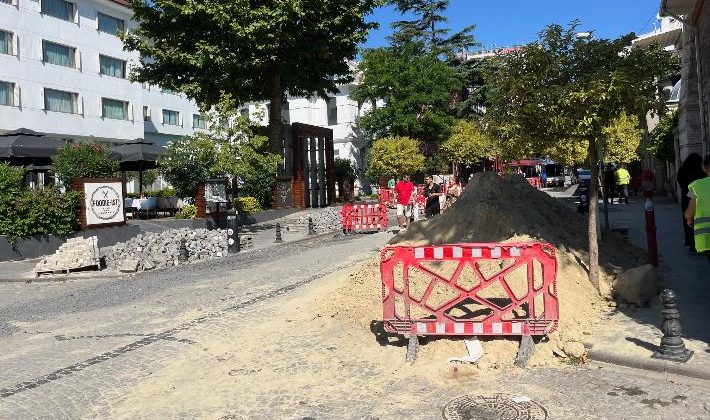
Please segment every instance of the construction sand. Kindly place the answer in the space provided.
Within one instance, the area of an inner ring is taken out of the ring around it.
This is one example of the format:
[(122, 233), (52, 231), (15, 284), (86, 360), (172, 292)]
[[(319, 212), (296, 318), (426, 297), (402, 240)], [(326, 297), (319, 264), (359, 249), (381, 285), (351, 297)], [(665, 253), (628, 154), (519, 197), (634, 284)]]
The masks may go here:
[[(558, 273), (557, 289), (560, 305), (560, 319), (558, 330), (537, 344), (535, 353), (527, 366), (543, 366), (567, 362), (564, 348), (592, 340), (595, 332), (609, 311), (608, 296), (602, 297), (589, 282), (586, 269), (587, 253), (587, 219), (563, 203), (543, 192), (534, 189), (521, 177), (503, 178), (493, 173), (483, 173), (475, 175), (458, 201), (453, 207), (436, 218), (413, 224), (408, 230), (393, 238), (392, 244), (428, 244), (506, 242), (550, 242), (557, 250)], [(423, 338), (419, 353), (418, 372), (425, 372), (429, 379), (444, 379), (453, 372), (459, 374), (467, 369), (483, 372), (512, 366), (517, 353), (518, 339), (482, 338), (485, 355), (476, 363), (476, 367), (444, 362), (450, 357), (465, 355), (466, 351), (462, 340), (446, 338), (439, 339)], [(321, 311), (354, 324), (356, 329), (370, 329), (373, 320), (382, 320), (381, 286), (379, 268), (379, 260), (375, 258), (354, 273), (349, 282), (324, 302)], [(602, 281), (608, 285), (620, 271), (643, 264), (644, 254), (619, 235), (607, 235), (600, 241), (602, 274)]]

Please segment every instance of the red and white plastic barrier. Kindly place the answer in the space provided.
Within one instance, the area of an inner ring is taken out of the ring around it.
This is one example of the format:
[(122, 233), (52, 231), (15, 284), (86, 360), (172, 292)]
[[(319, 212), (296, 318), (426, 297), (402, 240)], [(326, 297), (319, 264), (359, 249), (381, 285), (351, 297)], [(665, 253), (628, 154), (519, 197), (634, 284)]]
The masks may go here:
[(341, 211), (341, 221), (343, 232), (348, 233), (358, 233), (368, 231), (375, 231), (386, 230), (388, 226), (387, 213), (387, 207), (381, 203), (374, 203), (372, 204), (348, 204), (344, 205)]
[(557, 264), (554, 247), (545, 243), (521, 243), (499, 244), (460, 244), (433, 246), (388, 246), (381, 250), (381, 267), (383, 318), (385, 331), (408, 335), (449, 335), (474, 336), (547, 335), (557, 328), (559, 317), (559, 304), (556, 286)]

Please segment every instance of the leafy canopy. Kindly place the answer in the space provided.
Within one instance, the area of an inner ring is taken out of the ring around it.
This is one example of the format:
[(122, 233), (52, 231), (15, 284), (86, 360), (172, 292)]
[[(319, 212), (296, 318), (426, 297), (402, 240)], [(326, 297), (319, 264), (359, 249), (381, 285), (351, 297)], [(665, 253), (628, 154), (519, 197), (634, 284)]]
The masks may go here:
[(677, 110), (662, 116), (651, 137), (646, 149), (659, 159), (669, 162), (673, 161), (675, 157), (675, 144), (674, 146), (675, 136), (674, 131), (678, 126), (679, 114)]
[(639, 127), (639, 118), (623, 113), (608, 126), (602, 130), (605, 139), (604, 158), (605, 162), (624, 163), (628, 163), (640, 160), (639, 149), (642, 137), (642, 131)]
[(61, 148), (52, 158), (52, 169), (59, 180), (65, 185), (69, 185), (72, 179), (83, 178), (103, 178), (115, 176), (119, 169), (119, 163), (111, 158), (106, 148), (102, 145), (97, 143), (87, 144), (76, 143), (78, 144), (69, 144)]
[(452, 133), (447, 140), (442, 143), (440, 151), (448, 161), (456, 163), (473, 164), (484, 158), (494, 157), (499, 154), (499, 145), (488, 135), (482, 130), (478, 123), (465, 120), (458, 120), (452, 128)]
[(417, 173), (422, 171), (425, 166), (425, 158), (420, 149), (418, 142), (412, 138), (399, 136), (380, 138), (373, 142), (369, 155), (368, 175), (373, 176), (398, 176)]

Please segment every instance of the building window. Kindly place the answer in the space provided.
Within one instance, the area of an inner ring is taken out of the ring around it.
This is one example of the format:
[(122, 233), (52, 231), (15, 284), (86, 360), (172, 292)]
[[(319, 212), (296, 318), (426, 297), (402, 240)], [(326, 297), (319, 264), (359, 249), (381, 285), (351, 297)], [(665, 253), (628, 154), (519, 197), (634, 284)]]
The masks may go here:
[(13, 33), (6, 31), (0, 30), (0, 54), (5, 54), (14, 55), (13, 40)]
[(100, 55), (100, 74), (103, 75), (120, 78), (126, 78), (126, 61), (103, 55)]
[(147, 122), (151, 121), (151, 115), (150, 108), (147, 106), (143, 106), (143, 120)]
[(199, 114), (193, 114), (193, 128), (205, 129), (206, 127), (206, 123), (203, 117)]
[(44, 102), (45, 110), (50, 111), (69, 113), (75, 114), (78, 113), (78, 95), (75, 93), (50, 89), (44, 89)]
[(122, 20), (99, 12), (97, 13), (98, 27), (99, 31), (115, 35), (120, 32), (123, 32), (125, 27), (125, 22)]
[(243, 108), (239, 110), (241, 117), (249, 117), (249, 109), (247, 108)]
[(76, 68), (76, 49), (71, 47), (42, 40), (43, 50), (43, 62), (46, 63), (68, 67)]
[(69, 2), (64, 0), (41, 0), (41, 13), (61, 19), (72, 22), (74, 22), (74, 13), (75, 7), (74, 3)]
[(107, 119), (126, 120), (128, 119), (128, 103), (124, 101), (102, 98), (102, 117)]
[(8, 82), (0, 81), (0, 105), (11, 106), (16, 106), (15, 99), (15, 84)]
[(164, 109), (162, 112), (163, 117), (163, 121), (162, 121), (164, 125), (176, 125), (174, 126), (180, 125), (179, 122), (179, 114), (181, 114), (177, 111), (169, 110)]
[(327, 117), (329, 126), (338, 124), (338, 114), (336, 98), (332, 97), (326, 99), (327, 109)]

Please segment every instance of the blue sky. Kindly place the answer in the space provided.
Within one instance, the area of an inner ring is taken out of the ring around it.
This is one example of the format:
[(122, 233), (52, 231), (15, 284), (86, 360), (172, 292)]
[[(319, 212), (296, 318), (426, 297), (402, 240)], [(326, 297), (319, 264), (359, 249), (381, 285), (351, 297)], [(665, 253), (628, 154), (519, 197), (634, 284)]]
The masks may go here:
[[(479, 42), (486, 48), (509, 46), (530, 42), (535, 39), (538, 32), (549, 23), (565, 24), (576, 18), (581, 20), (580, 30), (584, 31), (595, 30), (595, 36), (611, 38), (630, 32), (640, 34), (654, 30), (655, 19), (661, 0), (466, 0), (452, 0), (447, 13), (449, 27), (455, 30), (462, 28), (469, 24), (476, 24), (474, 34)], [(386, 36), (392, 32), (388, 24), (402, 18), (390, 7), (377, 10), (370, 20), (380, 22), (380, 30), (372, 31), (365, 46), (372, 47), (387, 45)]]

